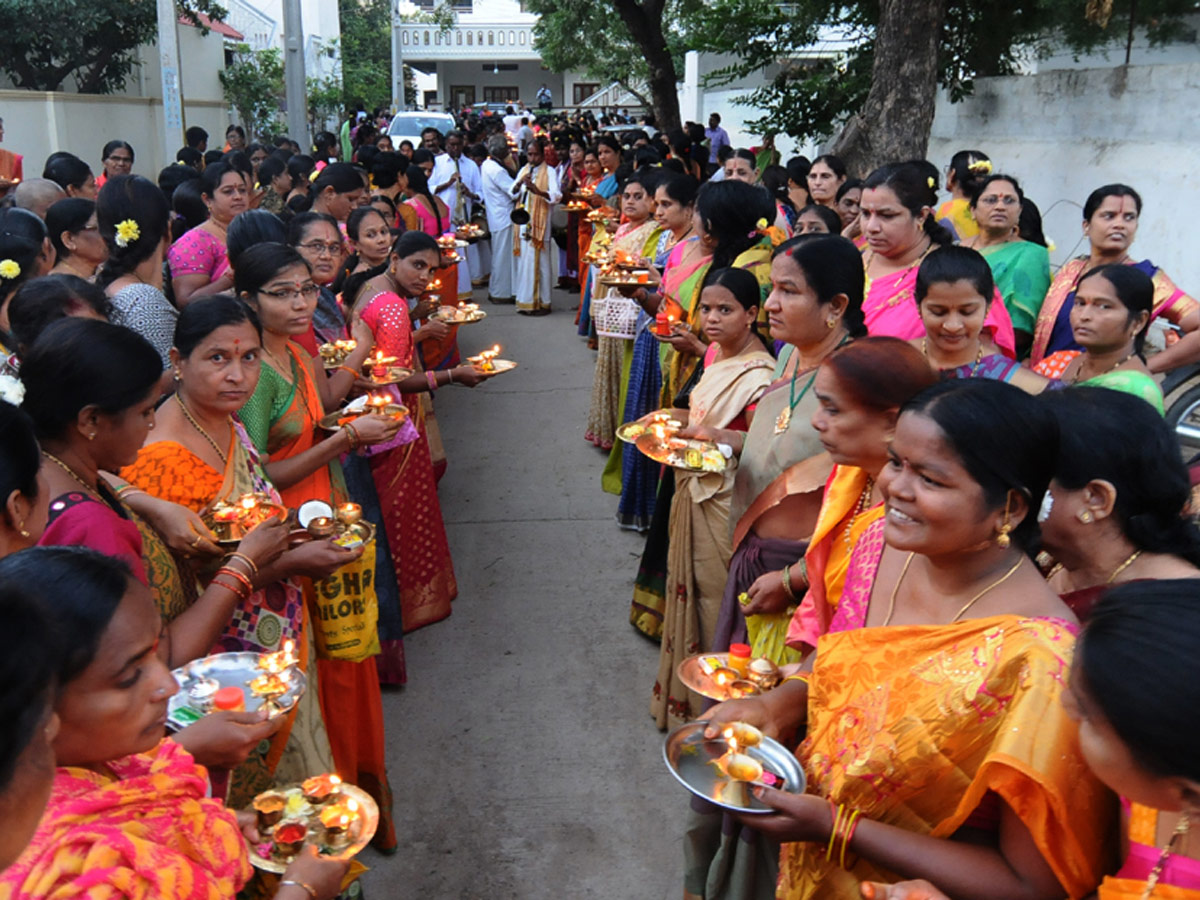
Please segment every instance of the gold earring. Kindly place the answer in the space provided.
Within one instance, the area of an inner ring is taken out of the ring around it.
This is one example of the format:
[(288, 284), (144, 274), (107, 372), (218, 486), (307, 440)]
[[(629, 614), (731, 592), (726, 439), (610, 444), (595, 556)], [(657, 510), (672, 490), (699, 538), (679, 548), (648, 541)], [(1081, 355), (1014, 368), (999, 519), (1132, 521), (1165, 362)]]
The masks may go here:
[(18, 526), (18, 531), (21, 537), (26, 538), (30, 538), (31, 536), (30, 532), (27, 531), (24, 526), (25, 525), (24, 521), (21, 521)]
[(1001, 549), (1007, 549), (1011, 544), (1011, 540), (1010, 533), (1013, 529), (1010, 519), (1010, 513), (1011, 491), (1006, 497), (1006, 503), (1003, 521), (999, 527), (999, 533), (996, 542)]
[(90, 441), (94, 441), (95, 437), (96, 437), (96, 433), (89, 433), (86, 438)]
[(1078, 512), (1076, 516), (1079, 521), (1084, 524), (1090, 524), (1093, 520), (1093, 515), (1089, 510), (1085, 509)]
[(831, 317), (826, 320), (827, 329), (831, 330), (835, 328), (838, 321), (836, 317)]
[(173, 373), (173, 378), (175, 382), (181, 382), (181, 376), (180, 371), (176, 369)]

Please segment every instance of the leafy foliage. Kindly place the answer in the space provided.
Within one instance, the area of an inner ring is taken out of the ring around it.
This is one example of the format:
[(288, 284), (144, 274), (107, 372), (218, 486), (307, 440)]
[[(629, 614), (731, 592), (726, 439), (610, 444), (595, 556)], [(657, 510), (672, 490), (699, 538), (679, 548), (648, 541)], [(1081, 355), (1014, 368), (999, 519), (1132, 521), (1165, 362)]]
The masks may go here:
[[(122, 89), (137, 64), (136, 50), (141, 44), (154, 42), (157, 34), (156, 2), (145, 0), (0, 0), (0, 19), (5, 25), (0, 31), (0, 66), (18, 88), (47, 91), (61, 90), (69, 78), (81, 93), (110, 93)], [(185, 0), (179, 3), (179, 13), (199, 25), (199, 13), (220, 21), (227, 11), (214, 0)]]
[[(800, 0), (786, 4), (760, 0), (714, 0), (687, 21), (687, 40), (692, 49), (732, 55), (732, 62), (706, 79), (709, 86), (734, 85), (753, 73), (768, 71), (768, 83), (742, 97), (740, 102), (766, 112), (748, 125), (751, 129), (786, 133), (800, 140), (832, 136), (848, 115), (860, 110), (870, 88), (876, 24), (880, 14), (879, 0), (864, 0), (846, 5), (835, 0)], [(956, 102), (973, 92), (975, 78), (1013, 73), (1023, 59), (1047, 54), (1052, 48), (1066, 46), (1079, 54), (1113, 43), (1123, 52), (1132, 5), (1135, 24), (1146, 29), (1152, 43), (1161, 43), (1180, 34), (1180, 16), (1196, 10), (1195, 0), (1113, 0), (1111, 18), (1106, 29), (1085, 17), (1083, 4), (1075, 0), (1011, 0), (1003, 4), (948, 0), (940, 42), (939, 83)]]
[(239, 44), (235, 50), (233, 62), (218, 74), (225, 96), (237, 112), (239, 118), (249, 134), (255, 136), (279, 133), (286, 130), (281, 113), (285, 96), (283, 59), (281, 50), (275, 47), (255, 52), (247, 44)]
[[(365, 108), (388, 107), (392, 101), (391, 68), (391, 3), (387, 0), (338, 0), (341, 29), (343, 104), (348, 110), (361, 102)], [(431, 11), (417, 13), (406, 17), (406, 21), (437, 25), (444, 33), (454, 27), (455, 16), (449, 2), (438, 2)], [(416, 90), (411, 69), (404, 64), (405, 104), (416, 104)]]

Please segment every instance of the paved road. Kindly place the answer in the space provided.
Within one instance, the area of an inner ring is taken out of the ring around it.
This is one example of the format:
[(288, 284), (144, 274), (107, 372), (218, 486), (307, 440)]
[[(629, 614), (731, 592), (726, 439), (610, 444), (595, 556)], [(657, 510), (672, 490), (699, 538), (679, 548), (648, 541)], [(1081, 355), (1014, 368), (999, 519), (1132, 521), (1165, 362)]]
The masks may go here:
[(673, 900), (681, 895), (681, 835), (685, 796), (661, 761), (661, 738), (647, 712), (659, 650), (627, 624), (628, 608), (642, 540), (614, 524), (616, 499), (599, 489), (603, 455), (583, 440), (595, 356), (574, 333), (571, 296), (555, 291), (555, 314), (540, 319), (516, 315), (513, 307), (490, 306), (476, 291), (489, 319), (459, 331), (463, 356), (498, 343), (521, 367), (474, 390), (443, 388), (436, 403), (450, 464), (440, 490), (460, 590), (451, 618), (405, 637), (410, 683), (383, 696), (401, 850), (394, 858), (365, 853), (367, 898), (422, 898), (426, 900), (582, 900)]

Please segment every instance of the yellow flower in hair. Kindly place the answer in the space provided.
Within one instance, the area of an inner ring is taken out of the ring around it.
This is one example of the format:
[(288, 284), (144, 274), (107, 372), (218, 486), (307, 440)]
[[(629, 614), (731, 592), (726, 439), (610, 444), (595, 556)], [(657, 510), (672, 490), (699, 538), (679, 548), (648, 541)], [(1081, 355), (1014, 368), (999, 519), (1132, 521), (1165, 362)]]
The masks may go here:
[(116, 234), (115, 238), (115, 242), (118, 247), (124, 248), (137, 241), (140, 237), (140, 229), (137, 222), (132, 219), (127, 219), (117, 223), (115, 230)]
[(310, 174), (308, 179), (310, 183), (315, 181), (320, 174), (320, 170), (314, 169)]
[(760, 232), (765, 232), (769, 226), (769, 223), (766, 218), (760, 218), (756, 223), (756, 229)]
[(11, 259), (5, 259), (0, 262), (0, 278), (7, 280), (11, 280), (17, 278), (21, 273), (21, 269), (18, 263)]
[(936, 180), (931, 176), (927, 178), (927, 184), (930, 189), (936, 189)]
[(968, 169), (972, 174), (990, 175), (993, 170), (993, 164), (988, 160), (979, 160), (969, 164)]

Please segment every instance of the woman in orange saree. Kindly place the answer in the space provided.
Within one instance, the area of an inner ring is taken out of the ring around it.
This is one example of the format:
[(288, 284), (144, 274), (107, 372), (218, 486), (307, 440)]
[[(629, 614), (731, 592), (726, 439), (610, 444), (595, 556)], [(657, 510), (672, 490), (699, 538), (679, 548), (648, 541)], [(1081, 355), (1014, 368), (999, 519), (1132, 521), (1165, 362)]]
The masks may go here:
[[(232, 413), (256, 387), (260, 367), (261, 341), (255, 316), (242, 302), (221, 296), (194, 301), (181, 314), (171, 359), (178, 379), (175, 395), (159, 409), (154, 429), (132, 465), (122, 470), (122, 476), (142, 491), (200, 512), (219, 500), (232, 502), (245, 493), (262, 492), (281, 502), (243, 426)], [(318, 692), (303, 591), (289, 573), (310, 568), (314, 546), (305, 545), (259, 567), (254, 579), (256, 590), (234, 613), (214, 652), (275, 651), (286, 641), (296, 642), (301, 668), (309, 678), (309, 689), (262, 753), (257, 751), (234, 771), (229, 804), (240, 809), (274, 780), (290, 783), (332, 768), (332, 755), (317, 700)]]
[[(471, 365), (413, 374), (390, 389), (409, 410), (416, 431), (412, 439), (370, 457), (389, 540), (396, 554), (402, 622), (406, 633), (447, 617), (458, 590), (437, 491), (435, 474), (425, 430), (421, 396), (447, 384), (473, 386), (485, 378)], [(355, 304), (356, 312), (372, 331), (375, 346), (407, 367), (414, 363), (414, 345), (408, 298), (422, 295), (441, 258), (435, 239), (420, 232), (406, 232), (396, 242), (386, 268), (365, 282), (349, 280), (346, 291), (360, 298)]]
[[(304, 259), (293, 249), (276, 244), (260, 244), (242, 253), (236, 273), (237, 292), (257, 312), (262, 325), (264, 362), (256, 389), (238, 413), (258, 452), (267, 456), (266, 470), (286, 506), (293, 509), (314, 498), (336, 507), (348, 500), (338, 456), (359, 447), (391, 440), (400, 426), (396, 419), (365, 415), (332, 435), (318, 439), (317, 423), (326, 410), (314, 359), (288, 337), (309, 330), (318, 292)], [(383, 717), (378, 672), (373, 658), (355, 660), (318, 657), (320, 701), (338, 774), (369, 792), (380, 806), (380, 823), (373, 845), (387, 851), (397, 846), (392, 819), (392, 797), (385, 766)], [(303, 582), (310, 615), (322, 604), (352, 592), (369, 604), (377, 604), (370, 576), (374, 569), (374, 554), (343, 549), (329, 542), (316, 542), (313, 576)], [(333, 576), (324, 577), (329, 568), (335, 569)]]
[(924, 877), (961, 900), (1085, 897), (1099, 884), (1116, 820), (1111, 796), (1083, 765), (1076, 728), (1062, 706), (1077, 625), (1067, 607), (1053, 594), (1024, 550), (1036, 533), (1035, 513), (1053, 472), (1044, 450), (1055, 424), (1034, 398), (1005, 383), (975, 379), (937, 383), (904, 406), (880, 481), (888, 512), (859, 538), (831, 631), (820, 638), (809, 669), (763, 697), (723, 704), (714, 711), (710, 735), (725, 721), (745, 720), (782, 735), (805, 723), (808, 734), (798, 752), (809, 779), (805, 795), (765, 790), (759, 795), (777, 814), (737, 818), (783, 842), (777, 896), (783, 900), (853, 897), (861, 880), (888, 882)]

